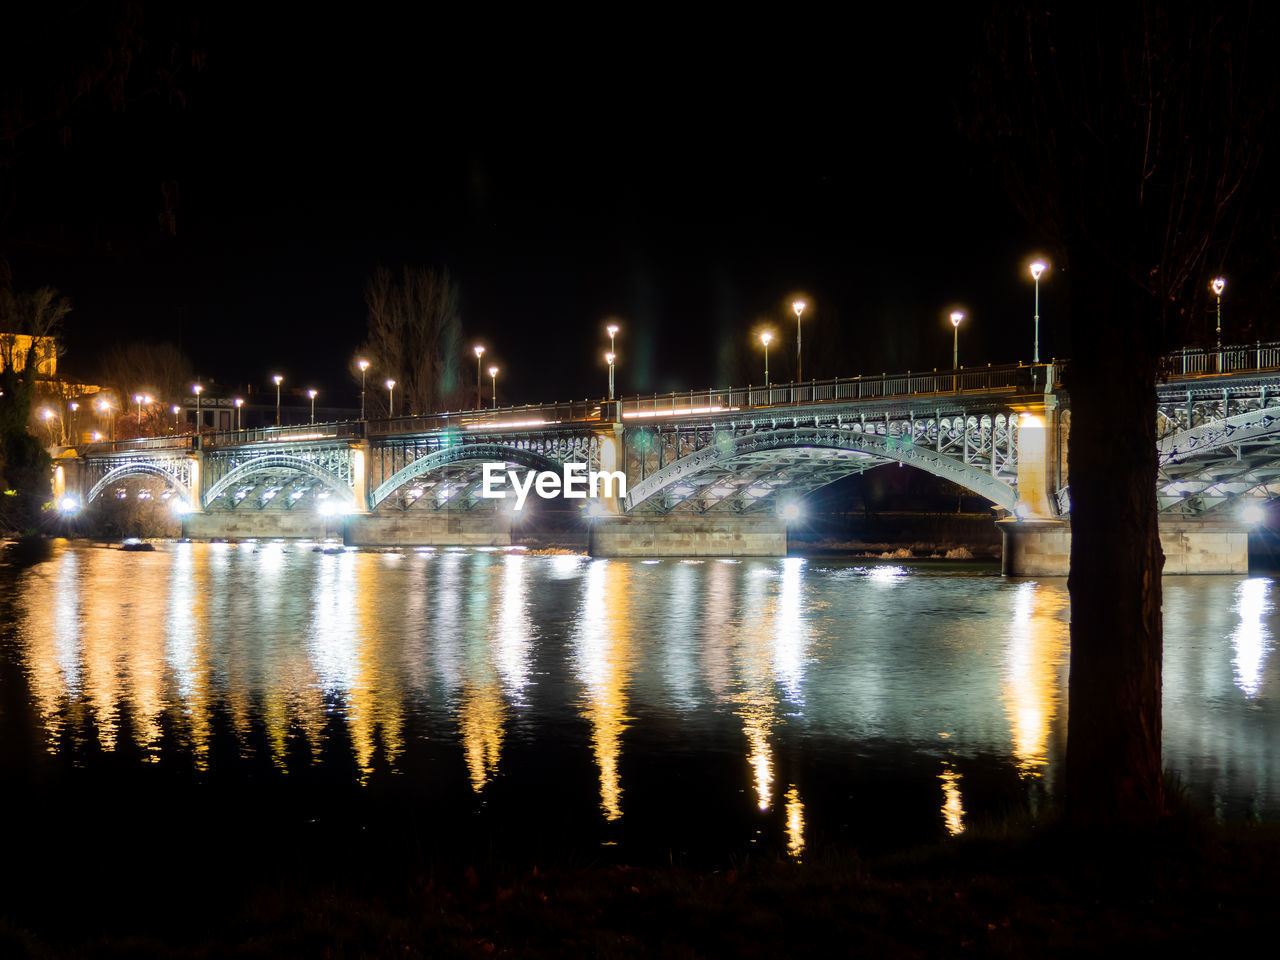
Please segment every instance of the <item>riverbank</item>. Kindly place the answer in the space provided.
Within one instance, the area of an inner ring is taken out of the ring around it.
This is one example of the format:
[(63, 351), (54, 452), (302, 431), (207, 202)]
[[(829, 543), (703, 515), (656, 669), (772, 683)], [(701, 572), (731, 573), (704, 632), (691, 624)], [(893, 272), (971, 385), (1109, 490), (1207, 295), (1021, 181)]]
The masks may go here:
[(751, 957), (866, 955), (881, 957), (992, 956), (1078, 956), (1082, 951), (1221, 955), (1271, 932), (1280, 876), (1273, 866), (1280, 849), (1277, 826), (1221, 826), (1183, 817), (1148, 834), (1083, 842), (1057, 829), (971, 836), (881, 859), (865, 861), (847, 852), (816, 853), (804, 863), (749, 859), (715, 869), (560, 863), (515, 866), (492, 855), (451, 862), (361, 863), (338, 851), (328, 871), (301, 871), (282, 864), (262, 865), (242, 887), (202, 889), (210, 868), (198, 865), (195, 880), (177, 864), (154, 865), (169, 889), (123, 909), (110, 891), (98, 903), (82, 903), (83, 886), (49, 892), (44, 909), (24, 916), (6, 908), (0, 921), (0, 954), (9, 957), (147, 956), (165, 958), (318, 956)]

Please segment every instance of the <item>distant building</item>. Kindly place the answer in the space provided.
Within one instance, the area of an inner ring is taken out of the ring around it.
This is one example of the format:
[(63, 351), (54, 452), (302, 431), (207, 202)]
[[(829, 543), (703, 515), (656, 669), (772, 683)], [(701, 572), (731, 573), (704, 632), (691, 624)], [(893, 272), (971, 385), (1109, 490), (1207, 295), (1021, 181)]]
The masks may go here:
[(0, 333), (0, 371), (12, 368), (18, 372), (25, 368), (26, 358), (34, 340), (36, 348), (37, 375), (52, 378), (56, 376), (57, 355), (55, 338), (49, 337), (34, 337), (26, 334)]

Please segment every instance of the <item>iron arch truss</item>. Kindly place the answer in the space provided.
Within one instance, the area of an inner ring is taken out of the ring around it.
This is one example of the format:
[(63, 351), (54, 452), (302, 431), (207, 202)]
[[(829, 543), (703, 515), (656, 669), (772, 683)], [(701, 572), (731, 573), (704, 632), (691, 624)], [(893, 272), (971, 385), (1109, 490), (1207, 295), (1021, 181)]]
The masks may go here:
[(202, 505), (207, 509), (219, 497), (229, 489), (240, 486), (247, 478), (257, 473), (272, 470), (293, 472), (313, 478), (332, 492), (337, 494), (347, 502), (355, 505), (355, 495), (351, 486), (313, 462), (294, 456), (274, 453), (257, 457), (238, 464), (210, 486), (204, 495)]
[[(767, 470), (771, 461), (786, 462), (788, 471), (802, 475), (809, 471), (814, 481), (805, 487), (802, 476), (789, 478), (785, 486), (760, 485), (761, 500), (775, 489), (798, 493), (814, 489), (840, 477), (886, 462), (905, 463), (958, 484), (1010, 511), (1018, 499), (1014, 486), (984, 470), (903, 436), (879, 434), (826, 426), (759, 431), (735, 436), (727, 433), (716, 441), (673, 462), (631, 487), (625, 504), (628, 513), (671, 490), (687, 489), (706, 474), (733, 476), (735, 462), (754, 460)], [(843, 454), (854, 455), (841, 466), (830, 461)]]
[(86, 504), (91, 503), (108, 487), (131, 477), (154, 477), (162, 480), (188, 503), (192, 503), (190, 468), (189, 464), (185, 459), (180, 461), (128, 461), (110, 469), (92, 486), (85, 500)]
[(414, 460), (395, 473), (375, 489), (370, 498), (370, 508), (375, 509), (398, 488), (431, 472), (453, 464), (472, 462), (489, 462), (512, 463), (532, 469), (559, 472), (560, 464), (532, 450), (491, 443), (477, 443), (452, 446), (440, 449)]

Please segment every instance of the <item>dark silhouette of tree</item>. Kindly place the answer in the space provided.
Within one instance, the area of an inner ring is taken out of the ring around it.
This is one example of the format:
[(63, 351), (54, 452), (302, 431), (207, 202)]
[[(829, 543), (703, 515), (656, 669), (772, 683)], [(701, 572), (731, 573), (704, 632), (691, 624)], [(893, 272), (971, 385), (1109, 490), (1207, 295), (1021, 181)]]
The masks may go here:
[(359, 353), (371, 362), (367, 401), (370, 415), (387, 411), (388, 391), (382, 386), (388, 378), (395, 379), (395, 414), (424, 414), (459, 403), (462, 339), (458, 291), (446, 270), (422, 267), (405, 267), (397, 278), (387, 268), (379, 268), (366, 285), (366, 301), (368, 308), (368, 341)]
[(988, 44), (967, 121), (973, 134), (993, 149), (1012, 199), (1054, 245), (1069, 288), (1073, 343), (1067, 377), (1071, 406), (1069, 464), (1072, 534), (1070, 589), (1072, 606), (1067, 781), (1068, 818), (1078, 826), (1149, 823), (1164, 810), (1161, 754), (1162, 564), (1156, 501), (1156, 394), (1160, 355), (1186, 338), (1210, 278), (1226, 263), (1231, 244), (1261, 211), (1248, 201), (1268, 137), (1276, 91), (1274, 14), (1261, 4), (1147, 3), (1128, 5), (1060, 4), (998, 5), (988, 22)]
[(41, 288), (33, 293), (16, 295), (0, 287), (0, 527), (28, 535), (36, 533), (44, 505), (51, 497), (49, 456), (40, 440), (29, 431), (33, 398), (39, 373), (38, 360), (42, 343), (57, 342), (64, 318), (71, 309), (68, 301), (49, 288)]

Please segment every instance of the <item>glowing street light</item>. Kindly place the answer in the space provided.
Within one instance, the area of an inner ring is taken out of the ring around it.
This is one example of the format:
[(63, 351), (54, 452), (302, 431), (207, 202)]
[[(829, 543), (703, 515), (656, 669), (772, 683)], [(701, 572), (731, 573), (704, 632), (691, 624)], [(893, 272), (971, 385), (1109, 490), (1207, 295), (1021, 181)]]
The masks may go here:
[(178, 427), (178, 419), (180, 412), (180, 407), (176, 404), (171, 406), (171, 411), (174, 418), (174, 431), (176, 434)]
[(95, 405), (100, 417), (107, 419), (109, 440), (114, 440), (114, 417), (111, 415), (114, 408), (112, 402), (107, 398), (100, 398)]
[(485, 347), (481, 345), (477, 345), (473, 348), (477, 361), (477, 400), (476, 409), (482, 409), (483, 406), (482, 401), (481, 388), (482, 374), (481, 359), (485, 351)]
[(765, 359), (764, 370), (764, 382), (766, 389), (769, 385), (769, 376), (768, 353), (769, 345), (773, 339), (773, 335), (771, 331), (765, 331), (760, 334), (760, 339), (764, 347), (764, 355)]
[(46, 427), (49, 432), (50, 446), (54, 443), (52, 420), (55, 416), (54, 410), (44, 406), (39, 412), (40, 417), (44, 420)]
[(959, 370), (958, 359), (958, 329), (960, 324), (965, 318), (965, 314), (961, 311), (953, 311), (950, 315), (950, 320), (953, 325), (954, 330), (953, 347), (953, 369)]
[(202, 433), (201, 399), (201, 395), (204, 389), (202, 385), (198, 383), (193, 385), (192, 389), (196, 397), (197, 404), (196, 429), (197, 434)]
[(611, 402), (614, 398), (614, 369), (616, 358), (616, 354), (611, 351), (604, 353), (604, 357), (609, 369), (609, 399)]
[(361, 358), (357, 361), (357, 365), (361, 372), (361, 420), (366, 419), (366, 373), (370, 365), (369, 360)]
[(284, 378), (278, 374), (273, 376), (273, 381), (277, 389), (276, 422), (278, 428), (281, 424), (281, 385)]
[(309, 389), (307, 393), (310, 399), (311, 404), (310, 415), (310, 423), (315, 424), (315, 399), (318, 393), (317, 389)]
[(1210, 287), (1216, 298), (1217, 302), (1217, 321), (1216, 338), (1217, 346), (1220, 350), (1222, 343), (1221, 304), (1221, 297), (1225, 288), (1226, 282), (1224, 278), (1220, 276), (1212, 280)]
[(389, 418), (394, 417), (394, 388), (397, 382), (393, 379), (386, 379), (385, 385), (389, 392)]
[(242, 424), (241, 409), (245, 401), (241, 398), (236, 397), (233, 402), (236, 409), (236, 427), (237, 431), (242, 430)]
[(807, 305), (805, 301), (798, 299), (792, 303), (792, 307), (797, 319), (797, 359), (796, 382), (802, 381), (801, 334), (801, 316)]
[(1033, 363), (1039, 363), (1039, 357), (1038, 348), (1039, 344), (1038, 329), (1039, 318), (1038, 293), (1039, 279), (1047, 268), (1045, 263), (1037, 260), (1031, 264), (1029, 269), (1035, 284), (1034, 338), (1033, 357)]
[(496, 409), (496, 377), (499, 371), (499, 366), (493, 365), (488, 368), (492, 383), (492, 405), (493, 409)]
[(606, 326), (606, 331), (610, 339), (610, 351), (615, 353), (615, 338), (620, 328), (618, 324), (614, 323), (611, 323)]

